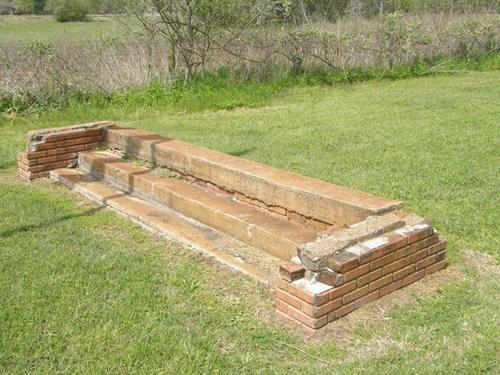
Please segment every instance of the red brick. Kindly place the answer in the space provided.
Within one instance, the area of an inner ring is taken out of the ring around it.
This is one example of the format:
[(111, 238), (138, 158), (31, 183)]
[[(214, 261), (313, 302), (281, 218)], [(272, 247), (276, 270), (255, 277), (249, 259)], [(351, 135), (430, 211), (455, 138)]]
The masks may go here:
[(76, 146), (66, 147), (65, 149), (65, 153), (70, 153), (77, 152), (85, 150), (85, 146), (83, 145), (74, 145)]
[(293, 322), (295, 325), (300, 327), (303, 332), (304, 330), (307, 334), (312, 335), (318, 332), (318, 330), (316, 329), (311, 328), (305, 325), (293, 318), (287, 313), (283, 313), (283, 312), (277, 309), (275, 311), (277, 315), (281, 316), (282, 318), (287, 320)]
[(38, 164), (38, 159), (29, 159), (25, 160), (22, 160), (22, 162), (26, 165), (30, 167), (34, 166)]
[(51, 143), (42, 143), (38, 144), (35, 146), (37, 151), (54, 149), (57, 148), (61, 148), (70, 146), (74, 145), (74, 141), (72, 140), (64, 140), (66, 141), (62, 141)]
[(359, 262), (360, 264), (364, 264), (369, 262), (384, 255), (385, 251), (385, 249), (383, 245), (382, 246), (372, 249), (367, 252), (363, 254), (359, 257)]
[(358, 266), (358, 257), (354, 254), (347, 252), (341, 252), (343, 253), (336, 254), (328, 259), (327, 260), (327, 266), (332, 269), (338, 272), (345, 273), (354, 269)]
[(370, 292), (379, 288), (392, 282), (392, 274), (391, 274), (384, 276), (369, 284), (369, 290)]
[(446, 249), (447, 245), (447, 241), (445, 240), (443, 240), (433, 245), (428, 248), (428, 254), (430, 255), (438, 252), (442, 250)]
[(86, 138), (93, 138), (102, 135), (102, 129), (84, 129), (86, 130), (63, 131), (46, 135), (43, 137), (43, 141), (49, 143), (58, 142), (66, 140)]
[(303, 278), (305, 274), (305, 268), (301, 265), (297, 264), (293, 262), (287, 262), (280, 265), (279, 271), (281, 278), (287, 281), (292, 281)]
[(405, 286), (410, 284), (418, 280), (423, 277), (424, 277), (425, 273), (425, 270), (423, 269), (419, 271), (418, 271), (415, 273), (404, 278), (402, 282), (402, 285)]
[(28, 166), (33, 166), (37, 164), (37, 159), (28, 159), (26, 151), (22, 153), (19, 153), (17, 158), (18, 162), (19, 162)]
[(288, 287), (289, 283), (281, 279), (278, 279), (276, 282), (276, 287), (283, 290), (288, 290)]
[(370, 268), (370, 264), (365, 264), (351, 271), (345, 273), (344, 278), (344, 282), (347, 282), (352, 280), (356, 278), (369, 272)]
[(49, 156), (53, 156), (64, 152), (64, 148), (60, 149), (56, 149), (58, 148), (54, 149), (51, 149), (46, 151), (46, 155)]
[(63, 141), (68, 138), (65, 138), (65, 133), (52, 133), (54, 134), (50, 134), (43, 136), (43, 142), (48, 143)]
[(35, 179), (38, 178), (38, 173), (31, 173), (24, 171), (20, 169), (19, 170), (19, 176), (24, 179), (30, 181)]
[(396, 251), (395, 255), (396, 259), (402, 258), (407, 256), (417, 251), (427, 247), (435, 243), (440, 239), (437, 235), (433, 235), (423, 240)]
[(425, 273), (427, 275), (431, 274), (435, 272), (444, 268), (445, 268), (446, 265), (444, 260), (439, 262), (438, 262), (426, 268)]
[(334, 311), (328, 315), (328, 321), (331, 322), (355, 310), (355, 303), (353, 302), (340, 308)]
[(51, 157), (47, 157), (36, 159), (38, 160), (38, 164), (45, 164), (57, 161), (57, 157), (55, 156), (49, 156)]
[(59, 161), (72, 159), (76, 159), (77, 155), (76, 153), (69, 153), (67, 154), (61, 154), (57, 156), (57, 160)]
[(408, 265), (414, 263), (415, 263), (420, 260), (425, 258), (427, 255), (427, 249), (424, 249), (410, 255), (406, 258), (406, 264)]
[(325, 271), (321, 271), (319, 277), (319, 281), (325, 284), (332, 286), (338, 286), (343, 284), (344, 282), (344, 275), (330, 270), (323, 270)]
[(41, 157), (45, 157), (46, 156), (46, 152), (44, 151), (36, 151), (34, 152), (28, 152), (26, 155), (27, 158), (30, 159), (36, 159)]
[(403, 278), (408, 275), (414, 272), (415, 272), (415, 264), (410, 265), (398, 271), (394, 272), (393, 276), (393, 280), (397, 280)]
[(355, 301), (355, 307), (356, 309), (362, 306), (379, 298), (379, 290), (377, 290)]
[(291, 283), (287, 286), (290, 293), (304, 301), (310, 304), (319, 305), (325, 303), (329, 300), (329, 291), (318, 295), (314, 295), (308, 292), (302, 288)]
[(359, 278), (358, 277), (357, 284), (358, 288), (375, 280), (382, 276), (382, 269), (378, 269), (366, 275)]
[(408, 239), (408, 244), (412, 244), (413, 243), (421, 240), (433, 234), (433, 229), (430, 225), (428, 228), (416, 231), (409, 234)]
[(425, 268), (431, 265), (436, 262), (436, 255), (434, 254), (424, 259), (417, 262), (416, 265), (416, 270), (421, 270), (419, 269)]
[(103, 135), (103, 130), (101, 129), (87, 129), (86, 132), (86, 136), (98, 136), (102, 137)]
[(282, 312), (286, 314), (287, 314), (288, 304), (278, 299), (275, 300), (276, 306), (276, 308)]
[(92, 143), (96, 142), (97, 139), (94, 137), (81, 137), (76, 139), (75, 138), (74, 143), (75, 145), (88, 143)]
[(27, 165), (19, 161), (18, 162), (18, 166), (19, 170), (22, 170), (28, 173), (30, 172), (32, 167), (30, 167)]
[(42, 165), (38, 165), (31, 167), (29, 167), (29, 171), (34, 173), (41, 172), (45, 171), (49, 169), (48, 164), (44, 164)]
[(352, 281), (352, 282), (336, 288), (330, 291), (329, 298), (331, 300), (333, 300), (344, 295), (345, 294), (350, 292), (356, 289), (357, 282), (356, 281)]
[(327, 324), (328, 320), (328, 318), (326, 315), (322, 317), (318, 318), (313, 318), (308, 316), (302, 312), (290, 306), (289, 305), (288, 309), (287, 314), (291, 317), (297, 320), (307, 326), (315, 329), (320, 328)]
[(384, 254), (388, 254), (406, 246), (408, 244), (407, 240), (407, 236), (403, 236), (396, 233), (392, 232), (387, 235), (389, 242), (384, 248)]
[(297, 298), (294, 297), (288, 293), (277, 288), (275, 290), (276, 299), (282, 300), (283, 301), (290, 305), (295, 307), (300, 310), (301, 308), (302, 310), (302, 301)]
[(402, 287), (402, 279), (398, 279), (400, 280), (395, 281), (388, 285), (381, 288), (380, 291), (380, 297), (381, 297), (398, 289)]
[(93, 135), (89, 129), (84, 129), (86, 130), (76, 131), (65, 133), (65, 138), (68, 139), (72, 139), (86, 137), (90, 137)]
[(331, 301), (325, 304), (318, 306), (311, 305), (307, 304), (303, 304), (302, 307), (302, 311), (306, 314), (311, 317), (317, 318), (329, 313), (336, 309), (337, 309), (342, 306), (342, 298), (338, 298), (337, 300)]
[(370, 269), (373, 270), (379, 268), (392, 262), (395, 260), (395, 254), (393, 253), (387, 255), (375, 260), (370, 263)]
[(404, 258), (402, 258), (383, 267), (383, 275), (387, 275), (388, 274), (396, 271), (406, 266), (406, 259)]
[(364, 287), (356, 289), (356, 290), (350, 293), (346, 294), (343, 298), (343, 304), (347, 304), (353, 301), (362, 297), (367, 294), (368, 294), (369, 290), (368, 284), (364, 286)]

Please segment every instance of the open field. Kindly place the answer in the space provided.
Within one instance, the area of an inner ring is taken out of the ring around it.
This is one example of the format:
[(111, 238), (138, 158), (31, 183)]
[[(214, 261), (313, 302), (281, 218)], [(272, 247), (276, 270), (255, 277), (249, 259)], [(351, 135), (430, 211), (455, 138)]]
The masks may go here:
[(59, 43), (61, 42), (73, 44), (86, 43), (94, 41), (97, 42), (97, 38), (115, 37), (123, 34), (120, 24), (116, 20), (116, 16), (95, 16), (92, 22), (79, 22), (59, 23), (51, 16), (0, 16), (0, 45), (15, 46), (25, 46), (32, 42), (44, 42)]
[[(498, 228), (500, 144), (499, 133), (500, 72), (496, 71), (326, 87), (318, 86), (293, 89), (272, 99), (266, 107), (229, 111), (179, 112), (158, 104), (119, 104), (98, 107), (78, 105), (36, 117), (0, 117), (0, 361), (1, 373), (117, 373), (317, 373), (374, 374), (499, 373), (500, 327), (498, 319), (500, 278)], [(273, 304), (267, 290), (247, 279), (220, 268), (179, 247), (160, 240), (111, 212), (85, 204), (79, 197), (45, 180), (28, 185), (16, 178), (15, 155), (23, 149), (27, 130), (103, 119), (116, 120), (120, 125), (139, 127), (302, 174), (404, 201), (408, 209), (430, 219), (449, 244), (449, 268), (435, 275), (440, 286), (433, 287), (424, 280), (365, 307), (328, 328), (321, 339), (307, 339), (285, 326), (273, 316)]]

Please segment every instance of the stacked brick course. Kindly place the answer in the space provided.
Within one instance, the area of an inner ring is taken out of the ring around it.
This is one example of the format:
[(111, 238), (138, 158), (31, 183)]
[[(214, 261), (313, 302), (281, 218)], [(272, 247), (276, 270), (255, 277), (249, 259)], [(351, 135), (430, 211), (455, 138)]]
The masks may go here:
[[(279, 313), (300, 323), (308, 329), (318, 329), (364, 305), (402, 287), (406, 286), (428, 275), (445, 267), (446, 241), (440, 239), (427, 221), (414, 225), (407, 225), (353, 245), (327, 259), (328, 268), (308, 278), (303, 276), (307, 273), (305, 267), (292, 261), (282, 265), (280, 272), (281, 277), (276, 286), (276, 306)], [(325, 273), (331, 277), (324, 277), (323, 282), (321, 278)], [(298, 275), (293, 278), (288, 275)]]
[(47, 177), (50, 171), (56, 169), (74, 165), (77, 159), (77, 153), (81, 151), (94, 149), (100, 146), (104, 140), (103, 128), (104, 129), (113, 125), (107, 122), (101, 122), (67, 128), (48, 129), (28, 133), (27, 151), (18, 154), (18, 164), (20, 177), (26, 180), (32, 180), (42, 177)]

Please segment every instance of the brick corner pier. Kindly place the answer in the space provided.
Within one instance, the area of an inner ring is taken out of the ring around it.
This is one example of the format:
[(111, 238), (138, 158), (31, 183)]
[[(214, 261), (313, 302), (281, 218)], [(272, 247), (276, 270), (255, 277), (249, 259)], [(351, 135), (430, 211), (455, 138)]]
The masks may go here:
[(19, 154), (19, 174), (25, 180), (48, 177), (129, 218), (145, 228), (200, 252), (275, 289), (277, 313), (309, 330), (314, 331), (372, 301), (445, 267), (446, 241), (441, 239), (428, 220), (404, 211), (401, 202), (331, 184), (151, 133), (129, 128), (120, 128), (109, 121), (63, 128), (47, 129), (29, 133), (27, 151)]

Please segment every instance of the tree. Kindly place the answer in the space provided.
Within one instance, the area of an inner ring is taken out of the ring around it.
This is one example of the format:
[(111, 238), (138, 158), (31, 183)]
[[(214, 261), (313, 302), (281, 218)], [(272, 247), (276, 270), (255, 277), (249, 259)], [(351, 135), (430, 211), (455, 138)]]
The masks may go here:
[(35, 9), (35, 1), (33, 0), (18, 0), (15, 5), (15, 8), (16, 14), (29, 14), (34, 13)]
[(177, 56), (181, 61), (187, 79), (198, 69), (204, 70), (214, 50), (226, 48), (231, 39), (236, 38), (247, 27), (261, 23), (270, 13), (273, 1), (263, 0), (254, 1), (240, 0), (142, 0), (142, 1), (128, 1), (128, 9), (139, 21), (145, 31), (154, 38), (158, 35), (166, 37), (168, 48), (168, 69), (172, 74), (178, 67)]

